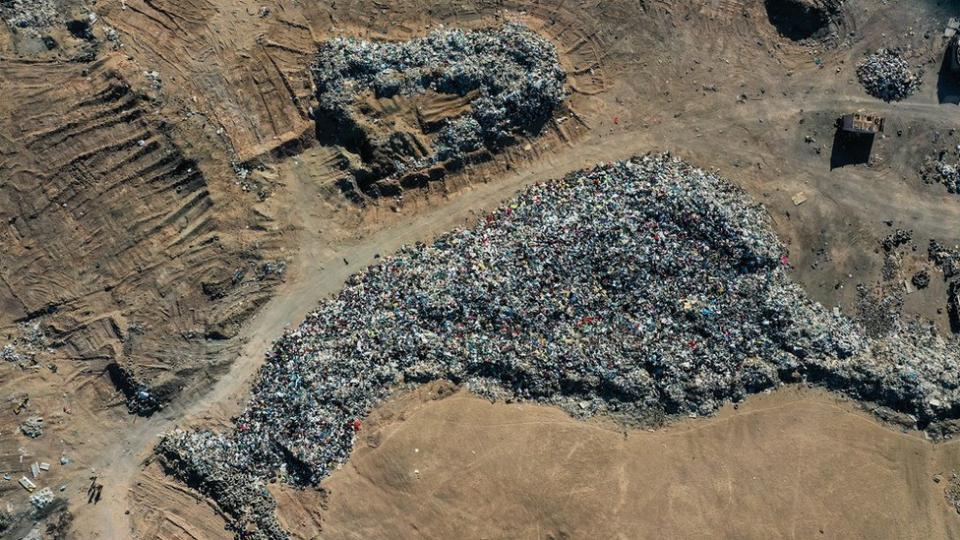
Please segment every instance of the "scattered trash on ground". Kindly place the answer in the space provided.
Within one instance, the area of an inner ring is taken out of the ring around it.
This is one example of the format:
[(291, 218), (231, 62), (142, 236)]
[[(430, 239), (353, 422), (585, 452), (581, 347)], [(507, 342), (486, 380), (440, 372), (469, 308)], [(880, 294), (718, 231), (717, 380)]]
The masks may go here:
[(947, 485), (945, 489), (945, 495), (949, 503), (955, 508), (958, 513), (960, 513), (960, 474), (956, 473), (952, 473), (950, 482)]
[(949, 193), (960, 194), (960, 162), (949, 163), (941, 159), (929, 159), (920, 170), (920, 174), (925, 183), (936, 183), (943, 184), (947, 189)]
[(29, 492), (31, 492), (35, 490), (37, 486), (29, 479), (24, 475), (19, 481), (20, 485)]

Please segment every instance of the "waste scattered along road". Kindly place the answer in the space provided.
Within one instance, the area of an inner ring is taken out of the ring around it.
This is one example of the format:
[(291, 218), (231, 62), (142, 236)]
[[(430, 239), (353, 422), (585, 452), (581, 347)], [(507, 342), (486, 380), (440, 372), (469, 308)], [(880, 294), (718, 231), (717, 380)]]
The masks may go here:
[(950, 163), (939, 160), (932, 160), (925, 165), (921, 172), (921, 176), (926, 183), (939, 183), (945, 185), (949, 193), (960, 194), (960, 163)]

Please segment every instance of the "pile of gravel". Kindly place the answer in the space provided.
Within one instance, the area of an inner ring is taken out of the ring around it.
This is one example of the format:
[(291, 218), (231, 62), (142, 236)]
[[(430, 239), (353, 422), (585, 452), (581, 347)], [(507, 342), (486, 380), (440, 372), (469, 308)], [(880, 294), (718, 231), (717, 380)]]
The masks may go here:
[[(499, 27), (479, 30), (438, 29), (423, 38), (400, 42), (367, 41), (353, 38), (336, 38), (321, 45), (312, 70), (320, 114), (333, 119), (346, 132), (355, 131), (358, 124), (357, 98), (370, 90), (378, 97), (411, 96), (431, 91), (462, 96), (477, 93), (469, 112), (448, 121), (434, 138), (432, 153), (425, 158), (408, 155), (393, 165), (393, 173), (399, 174), (463, 156), (481, 149), (498, 149), (518, 133), (534, 131), (547, 119), (564, 98), (563, 86), (565, 77), (553, 45), (522, 24), (510, 22)], [(391, 141), (368, 141), (369, 147), (390, 146)]]
[(913, 94), (919, 88), (922, 78), (911, 71), (909, 65), (897, 49), (880, 49), (859, 63), (857, 67), (857, 75), (859, 81), (869, 95), (888, 102), (902, 100)]
[(169, 470), (213, 496), (234, 520), (239, 534), (282, 539), (263, 483), (278, 477), (297, 485), (316, 485), (349, 457), (360, 421), (397, 386), (440, 379), (464, 382), (480, 392), (556, 404), (579, 416), (607, 412), (648, 424), (674, 415), (709, 414), (726, 402), (803, 377), (912, 416), (920, 424), (960, 416), (960, 355), (957, 348), (922, 329), (873, 341), (852, 321), (809, 300), (787, 276), (785, 251), (769, 225), (766, 213), (726, 180), (666, 156), (646, 156), (578, 172), (563, 179), (532, 186), (471, 229), (454, 231), (428, 244), (414, 245), (352, 277), (341, 293), (276, 342), (258, 376), (249, 405), (230, 434), (179, 431), (166, 436), (157, 449)]

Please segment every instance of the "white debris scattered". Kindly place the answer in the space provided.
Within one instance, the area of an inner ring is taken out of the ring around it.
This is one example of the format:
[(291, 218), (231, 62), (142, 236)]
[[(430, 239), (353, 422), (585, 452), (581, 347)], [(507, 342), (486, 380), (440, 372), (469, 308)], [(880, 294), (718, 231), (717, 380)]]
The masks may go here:
[(19, 481), (20, 485), (25, 489), (32, 492), (37, 486), (29, 479), (24, 475)]
[(53, 492), (48, 486), (34, 493), (30, 498), (31, 502), (37, 509), (43, 509), (54, 500), (55, 496)]

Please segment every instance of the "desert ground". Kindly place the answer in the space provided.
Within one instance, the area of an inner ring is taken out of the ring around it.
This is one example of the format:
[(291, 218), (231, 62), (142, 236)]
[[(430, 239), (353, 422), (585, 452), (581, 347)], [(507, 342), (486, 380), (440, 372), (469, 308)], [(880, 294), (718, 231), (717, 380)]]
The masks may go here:
[[(663, 150), (728, 177), (764, 205), (789, 253), (791, 275), (815, 301), (856, 317), (858, 284), (877, 292), (899, 287), (921, 268), (934, 274), (929, 287), (904, 295), (903, 316), (930, 321), (948, 339), (947, 286), (926, 255), (930, 239), (952, 247), (960, 242), (960, 196), (922, 180), (919, 171), (929, 156), (960, 146), (960, 114), (952, 82), (942, 74), (947, 19), (960, 15), (958, 2), (849, 0), (828, 36), (796, 41), (777, 31), (763, 2), (742, 0), (544, 1), (423, 0), (318, 2), (222, 0), (102, 0), (96, 3), (53, 2), (60, 17), (44, 32), (56, 45), (7, 24), (0, 25), (0, 337), (31, 353), (29, 362), (0, 361), (0, 473), (0, 509), (12, 517), (3, 537), (101, 538), (232, 538), (217, 504), (165, 472), (152, 453), (159, 435), (177, 427), (225, 427), (242, 408), (268, 346), (359, 270), (401, 247), (472, 223), (524, 186), (602, 162)], [(954, 538), (960, 536), (960, 513), (946, 497), (953, 472), (960, 470), (960, 448), (871, 415), (872, 406), (797, 384), (752, 397), (709, 418), (682, 419), (654, 431), (623, 426), (610, 419), (578, 420), (555, 408), (527, 403), (488, 403), (461, 389), (438, 383), (399, 393), (367, 418), (350, 461), (315, 490), (271, 485), (281, 522), (295, 538), (692, 538)], [(318, 43), (340, 35), (395, 40), (421, 35), (438, 26), (476, 28), (519, 20), (554, 42), (569, 77), (566, 110), (541, 135), (400, 197), (352, 199), (341, 189), (347, 158), (313, 123), (309, 66)], [(889, 104), (865, 94), (854, 73), (860, 57), (880, 47), (899, 47), (924, 80), (916, 95)], [(832, 147), (839, 115), (862, 110), (887, 118), (868, 163), (841, 165)], [(52, 464), (39, 478), (56, 494), (56, 502), (37, 514), (17, 481), (36, 460)], [(912, 239), (892, 267), (879, 242), (897, 229), (912, 230)], [(28, 439), (18, 429), (27, 416), (43, 417), (43, 436)], [(97, 14), (86, 35), (65, 23)], [(89, 497), (91, 483), (104, 486), (95, 501)]]

